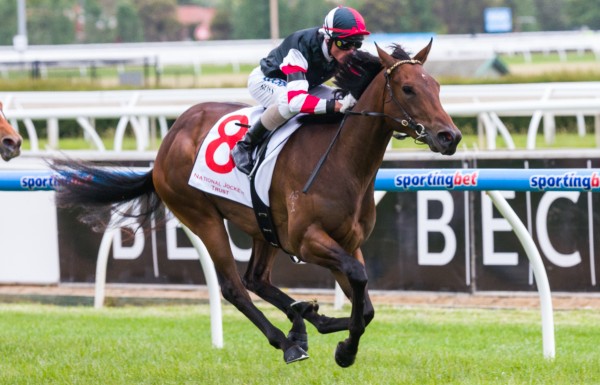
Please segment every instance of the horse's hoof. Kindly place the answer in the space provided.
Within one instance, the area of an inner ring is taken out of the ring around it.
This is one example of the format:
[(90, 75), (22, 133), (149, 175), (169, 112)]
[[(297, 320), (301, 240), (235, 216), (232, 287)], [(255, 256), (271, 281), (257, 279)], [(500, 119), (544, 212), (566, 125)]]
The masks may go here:
[(293, 346), (287, 349), (284, 353), (284, 359), (287, 364), (303, 360), (310, 358), (309, 357), (305, 350), (303, 350), (300, 346), (296, 345), (293, 345)]
[(290, 331), (287, 336), (288, 340), (292, 342), (301, 347), (304, 351), (308, 352), (308, 337), (306, 333), (298, 333)]
[(339, 342), (336, 349), (335, 354), (335, 358), (336, 362), (340, 367), (345, 368), (351, 366), (355, 362), (356, 354), (349, 351), (345, 348), (344, 342)]

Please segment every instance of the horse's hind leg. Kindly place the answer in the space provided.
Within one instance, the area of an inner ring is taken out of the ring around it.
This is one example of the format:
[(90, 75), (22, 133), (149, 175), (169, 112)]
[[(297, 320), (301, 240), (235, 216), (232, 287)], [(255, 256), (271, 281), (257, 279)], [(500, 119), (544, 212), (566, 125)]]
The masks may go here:
[(214, 264), (224, 298), (232, 304), (260, 329), (273, 347), (280, 349), (284, 352), (284, 360), (289, 363), (308, 358), (308, 354), (299, 346), (287, 338), (282, 331), (275, 327), (253, 303), (240, 278), (231, 249), (227, 246), (229, 242), (222, 218), (215, 213), (211, 218), (204, 218), (201, 223), (197, 222), (190, 228), (200, 237), (207, 249)]
[(246, 272), (244, 276), (244, 283), (247, 289), (253, 292), (285, 313), (292, 323), (292, 327), (288, 335), (289, 340), (296, 343), (306, 351), (308, 350), (308, 340), (305, 323), (302, 317), (293, 307), (295, 300), (276, 287), (271, 282), (271, 273), (277, 250), (264, 241), (255, 240), (253, 246), (251, 258)]

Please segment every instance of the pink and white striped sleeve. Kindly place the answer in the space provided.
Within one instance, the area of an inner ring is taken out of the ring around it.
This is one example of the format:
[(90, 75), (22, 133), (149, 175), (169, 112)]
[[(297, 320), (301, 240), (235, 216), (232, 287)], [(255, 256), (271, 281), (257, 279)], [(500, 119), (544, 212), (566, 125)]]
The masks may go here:
[(309, 94), (308, 89), (309, 85), (305, 75), (308, 68), (308, 64), (301, 52), (296, 49), (290, 49), (289, 53), (284, 59), (280, 67), (281, 71), (287, 76), (287, 99), (290, 111), (294, 113), (323, 114), (327, 112), (327, 107), (328, 101)]

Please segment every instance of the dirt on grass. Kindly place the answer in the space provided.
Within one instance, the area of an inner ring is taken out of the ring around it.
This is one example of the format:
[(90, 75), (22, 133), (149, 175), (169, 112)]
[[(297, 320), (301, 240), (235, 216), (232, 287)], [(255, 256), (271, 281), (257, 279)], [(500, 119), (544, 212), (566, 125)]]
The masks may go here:
[[(414, 292), (394, 291), (371, 291), (371, 297), (374, 304), (379, 305), (419, 307), (494, 308), (517, 308), (524, 309), (540, 307), (540, 298), (537, 292), (480, 292), (475, 294), (463, 293)], [(209, 294), (207, 286), (178, 286), (171, 288), (164, 286), (140, 285), (107, 285), (105, 294), (105, 304), (114, 306), (129, 305), (174, 304), (208, 302)], [(95, 290), (92, 284), (77, 285), (65, 284), (63, 285), (0, 285), (0, 302), (36, 302), (62, 304), (92, 304)], [(561, 293), (552, 294), (553, 309), (557, 310), (564, 309), (600, 309), (600, 293)], [(334, 290), (291, 290), (286, 290), (289, 295), (298, 300), (316, 300), (322, 304), (333, 304), (335, 300)]]

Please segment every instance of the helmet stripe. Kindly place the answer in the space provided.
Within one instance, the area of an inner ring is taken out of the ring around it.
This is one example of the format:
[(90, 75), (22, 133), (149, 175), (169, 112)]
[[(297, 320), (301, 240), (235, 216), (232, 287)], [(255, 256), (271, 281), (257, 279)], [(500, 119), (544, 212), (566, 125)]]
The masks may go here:
[(363, 31), (368, 32), (366, 29), (366, 25), (365, 24), (364, 19), (360, 13), (354, 9), (347, 7), (349, 8), (345, 8), (350, 11), (352, 14), (354, 18), (356, 26), (357, 26), (359, 31)]

